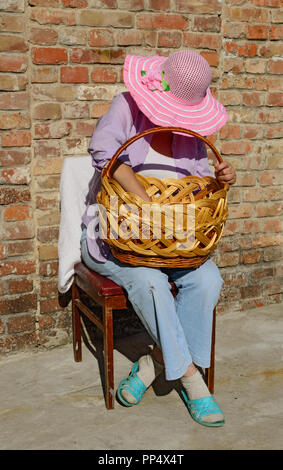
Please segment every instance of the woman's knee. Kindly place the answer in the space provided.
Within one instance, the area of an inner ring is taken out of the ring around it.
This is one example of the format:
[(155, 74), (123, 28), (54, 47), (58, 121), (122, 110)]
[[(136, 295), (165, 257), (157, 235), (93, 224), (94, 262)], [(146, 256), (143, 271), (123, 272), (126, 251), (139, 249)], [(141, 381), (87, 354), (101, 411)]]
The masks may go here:
[(154, 270), (146, 268), (144, 269), (140, 269), (134, 272), (132, 277), (128, 280), (126, 288), (129, 295), (134, 295), (139, 294), (139, 296), (150, 295), (154, 292), (158, 292), (160, 293), (170, 289), (170, 285), (168, 281), (168, 278), (165, 274), (158, 270)]

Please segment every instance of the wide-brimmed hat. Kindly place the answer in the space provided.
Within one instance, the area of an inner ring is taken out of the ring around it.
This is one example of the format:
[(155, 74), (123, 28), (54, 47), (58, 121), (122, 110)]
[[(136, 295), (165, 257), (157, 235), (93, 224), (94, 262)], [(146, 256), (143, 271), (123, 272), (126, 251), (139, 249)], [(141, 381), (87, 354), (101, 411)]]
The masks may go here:
[(228, 115), (223, 105), (212, 96), (209, 86), (212, 76), (209, 64), (200, 54), (191, 50), (183, 50), (173, 53), (170, 57), (156, 56), (147, 57), (134, 55), (126, 55), (123, 74), (125, 84), (140, 110), (147, 116), (150, 121), (159, 126), (167, 126), (182, 127), (196, 132), (204, 136), (212, 134), (221, 128), (227, 121)]

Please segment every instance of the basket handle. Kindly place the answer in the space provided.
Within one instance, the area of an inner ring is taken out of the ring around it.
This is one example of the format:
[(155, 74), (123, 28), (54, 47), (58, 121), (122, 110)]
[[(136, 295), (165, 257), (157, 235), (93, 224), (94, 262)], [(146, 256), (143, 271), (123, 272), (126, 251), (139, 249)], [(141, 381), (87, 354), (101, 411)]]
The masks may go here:
[(120, 155), (126, 148), (137, 140), (143, 137), (153, 133), (162, 132), (166, 132), (170, 131), (179, 132), (197, 137), (207, 144), (214, 153), (220, 163), (223, 161), (219, 153), (212, 143), (211, 143), (204, 137), (193, 131), (189, 130), (179, 127), (156, 127), (144, 131), (136, 135), (125, 142), (115, 153), (110, 161), (110, 162), (106, 169), (105, 174), (106, 177), (109, 178), (111, 174), (111, 170), (112, 170), (117, 160)]

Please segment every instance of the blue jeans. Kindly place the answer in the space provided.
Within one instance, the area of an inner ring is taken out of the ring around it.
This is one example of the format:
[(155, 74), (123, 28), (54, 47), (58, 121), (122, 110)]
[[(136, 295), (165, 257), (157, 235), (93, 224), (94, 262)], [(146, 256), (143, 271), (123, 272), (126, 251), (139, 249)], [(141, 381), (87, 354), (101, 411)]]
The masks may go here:
[[(182, 377), (192, 362), (201, 367), (206, 368), (210, 366), (210, 357), (213, 310), (217, 303), (223, 282), (219, 269), (210, 258), (198, 268), (154, 268), (139, 266), (134, 266), (120, 262), (111, 254), (105, 263), (95, 260), (87, 250), (86, 229), (82, 232), (81, 245), (82, 260), (90, 269), (110, 279), (122, 287), (127, 291), (128, 297), (136, 313), (152, 338), (162, 351), (165, 367), (166, 380), (174, 380)], [(169, 281), (173, 281), (178, 289), (177, 297), (173, 297)]]

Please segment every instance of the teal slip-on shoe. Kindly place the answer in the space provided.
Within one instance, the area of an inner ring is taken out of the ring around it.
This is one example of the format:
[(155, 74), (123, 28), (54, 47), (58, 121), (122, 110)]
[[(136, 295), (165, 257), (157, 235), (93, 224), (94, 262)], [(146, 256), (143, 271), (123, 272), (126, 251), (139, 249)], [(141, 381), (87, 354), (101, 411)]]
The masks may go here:
[[(190, 401), (184, 388), (181, 392), (184, 398), (187, 407), (189, 411), (192, 418), (197, 422), (205, 426), (212, 427), (219, 427), (224, 425), (225, 419), (223, 414), (220, 408), (215, 400), (213, 396), (210, 396), (193, 400)], [(207, 422), (202, 419), (208, 415), (214, 414), (215, 413), (220, 414), (223, 416), (222, 420), (214, 422)]]
[[(130, 406), (137, 405), (141, 400), (143, 395), (147, 389), (147, 388), (142, 381), (137, 375), (137, 373), (139, 370), (139, 363), (135, 362), (132, 367), (131, 371), (128, 377), (122, 380), (119, 384), (117, 390), (117, 395), (122, 404), (129, 407)], [(126, 401), (122, 394), (122, 390), (129, 392), (136, 399), (136, 403), (130, 403)]]

